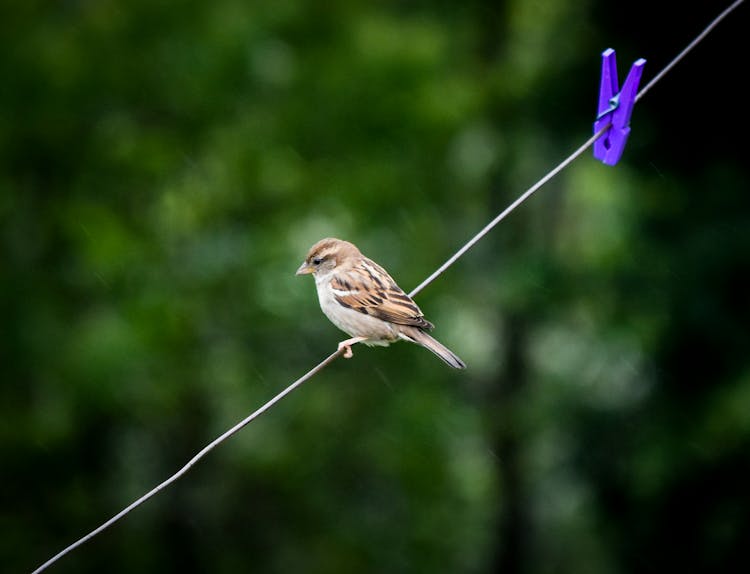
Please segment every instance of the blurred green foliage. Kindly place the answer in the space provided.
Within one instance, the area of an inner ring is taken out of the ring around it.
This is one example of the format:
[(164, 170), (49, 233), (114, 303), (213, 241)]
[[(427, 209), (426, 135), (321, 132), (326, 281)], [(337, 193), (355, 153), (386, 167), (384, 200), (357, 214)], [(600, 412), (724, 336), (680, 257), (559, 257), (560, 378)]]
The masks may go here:
[[(646, 56), (648, 80), (717, 14), (715, 4), (630, 3), (625, 13), (602, 1), (363, 2), (104, 0), (14, 3), (0, 22), (0, 290), (0, 421), (2, 468), (0, 548), (4, 571), (28, 571), (171, 475), (199, 449), (317, 363), (344, 337), (320, 314), (312, 282), (293, 276), (309, 245), (327, 234), (351, 239), (410, 290), (497, 213), (589, 136), (602, 48), (617, 47), (622, 73), (635, 57)], [(356, 350), (354, 361), (338, 361), (216, 451), (176, 484), (53, 567), (57, 572), (483, 572), (526, 573), (725, 572), (743, 556), (750, 525), (750, 360), (749, 311), (750, 201), (745, 150), (730, 139), (747, 131), (747, 114), (738, 112), (736, 70), (725, 58), (742, 43), (744, 6), (639, 103), (625, 160), (612, 169), (583, 156), (418, 297), (440, 338), (470, 364), (467, 373), (452, 372), (425, 351), (410, 345)]]

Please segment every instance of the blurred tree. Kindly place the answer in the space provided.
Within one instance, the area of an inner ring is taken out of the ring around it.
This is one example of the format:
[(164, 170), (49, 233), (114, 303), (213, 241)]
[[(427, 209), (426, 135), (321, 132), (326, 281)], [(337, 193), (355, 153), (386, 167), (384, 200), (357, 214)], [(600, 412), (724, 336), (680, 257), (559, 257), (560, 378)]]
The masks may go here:
[[(313, 286), (292, 275), (309, 245), (326, 234), (347, 237), (388, 268), (405, 289), (417, 284), (486, 222), (588, 136), (601, 49), (617, 47), (621, 69), (638, 56), (646, 57), (648, 80), (716, 15), (716, 4), (632, 3), (616, 17), (604, 2), (332, 2), (115, 2), (22, 3), (2, 19), (0, 114), (0, 444), (3, 466), (0, 554), (8, 571), (28, 571), (177, 470), (197, 450), (332, 351), (339, 335), (318, 310)], [(59, 572), (205, 571), (314, 572), (543, 572), (726, 571), (740, 561), (750, 523), (747, 497), (750, 393), (748, 276), (750, 206), (743, 147), (724, 144), (745, 131), (746, 113), (717, 118), (737, 89), (725, 54), (736, 54), (747, 16), (743, 6), (637, 105), (625, 160), (614, 169), (583, 157), (418, 297), (440, 338), (471, 365), (463, 377), (413, 346), (357, 350), (354, 361), (339, 361), (217, 451), (178, 483), (55, 566)]]

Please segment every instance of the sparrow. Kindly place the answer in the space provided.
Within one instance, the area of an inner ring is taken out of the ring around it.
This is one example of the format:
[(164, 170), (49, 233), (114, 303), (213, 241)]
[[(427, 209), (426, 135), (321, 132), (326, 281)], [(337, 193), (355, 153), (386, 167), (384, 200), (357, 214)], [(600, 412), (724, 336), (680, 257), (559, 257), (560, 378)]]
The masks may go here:
[(462, 369), (467, 367), (459, 357), (426, 332), (434, 328), (416, 304), (396, 283), (382, 267), (363, 255), (353, 243), (334, 238), (326, 238), (314, 243), (295, 275), (313, 274), (321, 309), (333, 324), (353, 338), (339, 343), (338, 352), (344, 351), (344, 358), (352, 357), (351, 345), (361, 342), (369, 346), (386, 346), (399, 340), (411, 341), (428, 349), (453, 368)]

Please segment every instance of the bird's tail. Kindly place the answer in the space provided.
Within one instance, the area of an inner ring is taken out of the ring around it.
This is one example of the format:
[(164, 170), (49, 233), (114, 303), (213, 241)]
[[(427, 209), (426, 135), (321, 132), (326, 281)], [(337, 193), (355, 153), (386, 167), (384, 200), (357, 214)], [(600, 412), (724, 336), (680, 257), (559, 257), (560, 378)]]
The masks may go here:
[(465, 369), (466, 365), (461, 359), (450, 350), (430, 335), (420, 329), (414, 327), (409, 329), (401, 328), (401, 335), (403, 338), (418, 344), (428, 349), (453, 368), (460, 369)]

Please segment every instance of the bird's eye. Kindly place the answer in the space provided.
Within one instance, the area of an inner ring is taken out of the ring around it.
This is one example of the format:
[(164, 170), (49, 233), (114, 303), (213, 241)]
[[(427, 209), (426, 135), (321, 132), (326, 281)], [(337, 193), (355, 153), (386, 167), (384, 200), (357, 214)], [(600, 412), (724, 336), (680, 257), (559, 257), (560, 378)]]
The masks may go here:
[(322, 261), (323, 260), (319, 257), (317, 257), (312, 260), (313, 265), (318, 266)]

